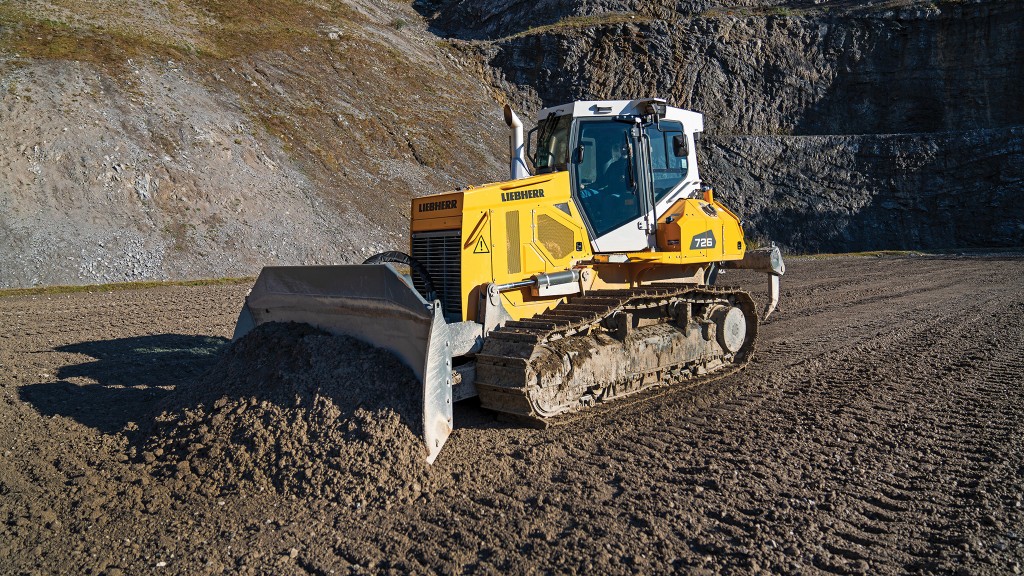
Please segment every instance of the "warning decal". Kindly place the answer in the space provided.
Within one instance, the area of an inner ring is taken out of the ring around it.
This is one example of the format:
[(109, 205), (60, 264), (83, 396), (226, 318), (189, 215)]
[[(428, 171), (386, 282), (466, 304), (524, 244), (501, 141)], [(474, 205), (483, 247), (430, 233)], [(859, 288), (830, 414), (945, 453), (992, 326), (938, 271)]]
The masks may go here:
[(482, 235), (478, 240), (472, 253), (480, 254), (485, 253), (489, 253), (489, 248)]

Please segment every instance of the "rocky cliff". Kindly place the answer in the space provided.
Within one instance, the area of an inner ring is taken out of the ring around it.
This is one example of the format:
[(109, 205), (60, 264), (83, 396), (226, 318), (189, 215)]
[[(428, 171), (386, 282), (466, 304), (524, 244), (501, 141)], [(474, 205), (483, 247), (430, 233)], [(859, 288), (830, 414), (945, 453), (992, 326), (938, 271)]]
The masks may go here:
[(707, 160), (702, 168), (730, 206), (735, 206), (760, 241), (770, 239), (802, 253), (889, 249), (911, 250), (932, 249), (950, 250), (1024, 247), (1024, 127), (933, 133), (824, 136), (722, 136), (705, 139)]
[(407, 244), (408, 200), (414, 196), (505, 177), (505, 141), (499, 106), (509, 100), (529, 118), (543, 105), (575, 99), (658, 96), (706, 114), (702, 174), (744, 217), (754, 239), (779, 241), (792, 251), (995, 248), (1024, 246), (1024, 105), (1024, 0), (650, 0), (418, 0), (414, 2), (185, 0), (174, 4), (136, 0), (116, 3), (29, 0), (0, 7), (0, 252), (0, 287), (254, 274), (264, 264), (343, 263)]
[(1024, 176), (1022, 152), (1024, 73), (1024, 1), (866, 2), (652, 2), (561, 0), (527, 3), (449, 1), (419, 4), (439, 32), (470, 42), (496, 71), (496, 83), (533, 91), (523, 104), (535, 107), (580, 98), (623, 98), (658, 96), (706, 114), (704, 178), (732, 200), (746, 216), (755, 237), (779, 241), (798, 251), (839, 251), (890, 248), (943, 249), (1024, 246)]
[(410, 6), (397, 3), (276, 1), (255, 3), (197, 0), (168, 4), (143, 0), (125, 0), (115, 9), (101, 3), (32, 1), (0, 5), (0, 247), (0, 287), (253, 275), (265, 264), (350, 263), (406, 244), (409, 200), (414, 196), (504, 177), (507, 145), (500, 104), (475, 63), (446, 47)]

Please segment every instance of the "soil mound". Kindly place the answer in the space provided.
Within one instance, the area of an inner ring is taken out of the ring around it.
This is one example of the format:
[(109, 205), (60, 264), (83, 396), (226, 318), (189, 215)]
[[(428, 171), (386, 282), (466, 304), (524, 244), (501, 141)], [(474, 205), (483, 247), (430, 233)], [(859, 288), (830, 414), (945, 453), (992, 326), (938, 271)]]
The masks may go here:
[(277, 492), (302, 498), (322, 498), (356, 506), (410, 501), (422, 491), (428, 468), (419, 434), (421, 392), (414, 374), (392, 354), (350, 338), (331, 335), (306, 325), (267, 323), (230, 346), (213, 369), (193, 383), (180, 386), (160, 405), (153, 429), (144, 442), (142, 456), (156, 474), (178, 479), (185, 488), (212, 496), (229, 493)]

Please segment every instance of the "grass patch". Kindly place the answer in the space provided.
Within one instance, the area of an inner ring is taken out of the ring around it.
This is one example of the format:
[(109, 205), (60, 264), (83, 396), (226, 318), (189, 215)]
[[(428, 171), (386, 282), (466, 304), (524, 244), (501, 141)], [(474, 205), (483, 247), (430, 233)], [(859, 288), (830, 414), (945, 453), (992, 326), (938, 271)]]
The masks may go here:
[(91, 285), (49, 286), (0, 290), (0, 297), (10, 297), (32, 295), (52, 295), (87, 292), (113, 292), (127, 290), (136, 290), (170, 286), (204, 286), (237, 285), (251, 284), (255, 281), (255, 277), (228, 278), (223, 278), (171, 281), (144, 281)]
[(648, 23), (655, 19), (630, 12), (616, 12), (602, 14), (583, 16), (575, 16), (564, 18), (552, 24), (533, 27), (499, 40), (500, 41), (535, 35), (568, 30), (573, 30), (625, 23)]
[(710, 19), (731, 18), (748, 18), (752, 17), (756, 18), (773, 17), (792, 17), (809, 15), (824, 11), (823, 9), (815, 8), (796, 8), (781, 6), (759, 7), (739, 7), (716, 7), (705, 10), (699, 16)]
[(820, 259), (850, 257), (933, 257), (937, 258), (948, 257), (976, 257), (980, 258), (991, 257), (1024, 258), (1024, 248), (974, 248), (950, 249), (908, 250), (883, 250), (837, 253), (820, 253), (816, 254), (788, 255), (784, 253), (785, 258), (797, 258)]
[(358, 21), (364, 19), (348, 5), (337, 0), (315, 2), (308, 0), (195, 0), (186, 5), (176, 4), (171, 21), (150, 29), (88, 4), (71, 1), (68, 7), (75, 15), (66, 21), (56, 20), (56, 15), (21, 7), (16, 3), (0, 3), (0, 51), (11, 52), (30, 58), (80, 61), (109, 65), (119, 65), (129, 58), (160, 57), (179, 60), (189, 57), (205, 57), (225, 59), (268, 50), (282, 49), (319, 39), (317, 29), (323, 22), (341, 20)]
[(101, 64), (112, 64), (119, 65), (127, 58), (145, 55), (179, 57), (181, 51), (176, 47), (156, 42), (149, 36), (136, 35), (116, 30), (89, 26), (73, 27), (67, 23), (45, 18), (41, 19), (19, 7), (5, 4), (0, 7), (0, 49), (30, 58), (54, 60), (73, 60)]
[(700, 12), (701, 18), (716, 19), (725, 18), (806, 17), (839, 15), (848, 17), (867, 16), (910, 8), (931, 6), (942, 7), (952, 7), (965, 5), (966, 0), (885, 0), (880, 2), (865, 4), (835, 5), (825, 4), (809, 6), (788, 6), (784, 5), (762, 6), (715, 7)]
[(203, 32), (212, 43), (207, 48), (212, 56), (220, 58), (229, 58), (260, 51), (279, 49), (315, 39), (317, 35), (315, 27), (335, 10), (346, 12), (341, 6), (331, 6), (332, 10), (323, 10), (316, 5), (298, 0), (257, 0), (250, 2), (235, 0), (204, 0), (196, 4), (218, 24), (205, 26)]
[(784, 257), (815, 259), (824, 259), (848, 257), (897, 257), (920, 256), (935, 256), (940, 254), (933, 252), (928, 252), (913, 250), (877, 250), (873, 251), (868, 251), (837, 253), (820, 253), (786, 256), (784, 253)]

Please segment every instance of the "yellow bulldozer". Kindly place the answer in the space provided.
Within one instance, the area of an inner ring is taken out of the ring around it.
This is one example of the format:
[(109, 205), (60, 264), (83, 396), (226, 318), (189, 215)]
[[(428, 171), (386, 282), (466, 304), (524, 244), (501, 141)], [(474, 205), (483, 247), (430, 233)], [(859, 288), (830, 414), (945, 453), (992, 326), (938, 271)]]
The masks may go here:
[(578, 101), (541, 110), (537, 126), (524, 138), (523, 123), (507, 105), (503, 113), (510, 130), (510, 180), (412, 200), (409, 252), (379, 253), (361, 265), (265, 267), (247, 297), (235, 331), (236, 339), (264, 322), (302, 322), (390, 350), (411, 368), (422, 384), (424, 441), (427, 461), (433, 462), (453, 428), (453, 402), (477, 396), (483, 407), (520, 418), (543, 420), (650, 388), (741, 368), (751, 358), (760, 319), (748, 292), (716, 286), (716, 276), (722, 268), (749, 268), (769, 274), (769, 298), (761, 317), (766, 318), (776, 307), (784, 264), (778, 247), (748, 250), (740, 219), (716, 198), (698, 175), (695, 138), (703, 129), (703, 116), (651, 98), (626, 101)]

